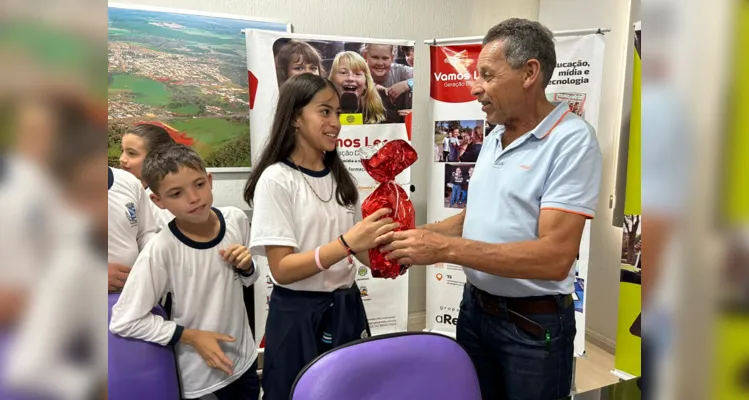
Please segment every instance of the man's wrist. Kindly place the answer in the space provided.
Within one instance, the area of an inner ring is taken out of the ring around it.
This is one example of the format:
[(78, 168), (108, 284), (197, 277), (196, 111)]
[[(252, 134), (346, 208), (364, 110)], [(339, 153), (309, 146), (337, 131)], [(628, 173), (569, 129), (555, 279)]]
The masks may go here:
[(442, 235), (444, 239), (444, 243), (441, 247), (439, 251), (439, 260), (448, 263), (455, 264), (456, 249), (460, 248), (460, 246), (457, 242), (463, 238), (458, 238)]

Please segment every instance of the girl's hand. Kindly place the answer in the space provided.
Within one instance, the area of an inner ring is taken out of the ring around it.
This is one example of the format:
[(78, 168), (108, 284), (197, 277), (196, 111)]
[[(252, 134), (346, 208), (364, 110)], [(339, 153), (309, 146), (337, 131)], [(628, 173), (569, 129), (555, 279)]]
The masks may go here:
[(344, 239), (354, 253), (358, 253), (370, 250), (376, 246), (375, 240), (379, 237), (398, 228), (399, 224), (393, 222), (393, 218), (382, 218), (393, 210), (383, 208), (370, 215), (359, 222), (344, 235)]

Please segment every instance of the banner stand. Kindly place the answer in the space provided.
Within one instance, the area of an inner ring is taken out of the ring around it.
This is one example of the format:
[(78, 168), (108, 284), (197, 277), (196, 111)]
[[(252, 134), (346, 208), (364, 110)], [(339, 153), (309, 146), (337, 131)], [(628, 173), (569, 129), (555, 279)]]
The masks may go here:
[[(433, 118), (434, 152), (427, 205), (427, 221), (431, 223), (457, 215), (466, 207), (473, 166), (484, 139), (495, 127), (484, 120), (485, 114), (469, 90), (477, 76), (476, 65), (483, 37), (457, 37), (427, 40), (423, 43), (430, 45), (430, 94)], [(583, 118), (596, 130), (598, 123), (605, 42), (604, 33), (611, 30), (601, 28), (553, 32), (556, 39), (557, 66), (546, 89), (547, 99), (555, 104), (567, 103), (571, 111)], [(454, 337), (465, 278), (462, 266), (444, 263), (427, 266), (426, 331), (444, 334)], [(573, 295), (575, 302), (577, 333), (575, 340), (575, 357), (585, 355), (585, 297), (590, 245), (590, 220), (585, 226), (575, 267), (575, 278)]]

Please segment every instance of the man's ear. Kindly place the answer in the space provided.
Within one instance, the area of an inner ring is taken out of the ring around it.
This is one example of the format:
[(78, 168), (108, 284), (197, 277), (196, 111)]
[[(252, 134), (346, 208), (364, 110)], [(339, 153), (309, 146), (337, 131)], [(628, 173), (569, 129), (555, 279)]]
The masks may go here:
[(206, 173), (206, 178), (209, 185), (209, 187), (212, 191), (212, 174), (209, 172)]
[(530, 59), (523, 68), (523, 88), (527, 89), (531, 88), (534, 84), (542, 78), (542, 73), (540, 64), (538, 60), (534, 59)]
[(160, 209), (166, 209), (166, 208), (163, 204), (159, 196), (152, 192), (149, 196), (152, 202), (157, 205)]

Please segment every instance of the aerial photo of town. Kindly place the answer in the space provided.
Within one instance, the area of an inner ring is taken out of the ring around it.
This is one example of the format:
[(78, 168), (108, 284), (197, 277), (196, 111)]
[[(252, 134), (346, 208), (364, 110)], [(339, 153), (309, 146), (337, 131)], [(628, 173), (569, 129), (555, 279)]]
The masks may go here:
[(132, 124), (144, 121), (160, 121), (175, 129), (195, 147), (210, 167), (250, 167), (250, 140), (248, 115), (249, 111), (245, 43), (241, 30), (247, 28), (274, 30), (286, 30), (286, 24), (271, 23), (229, 18), (115, 7), (110, 5), (108, 19), (108, 82), (109, 150), (110, 165), (116, 165), (120, 152), (120, 137)]

